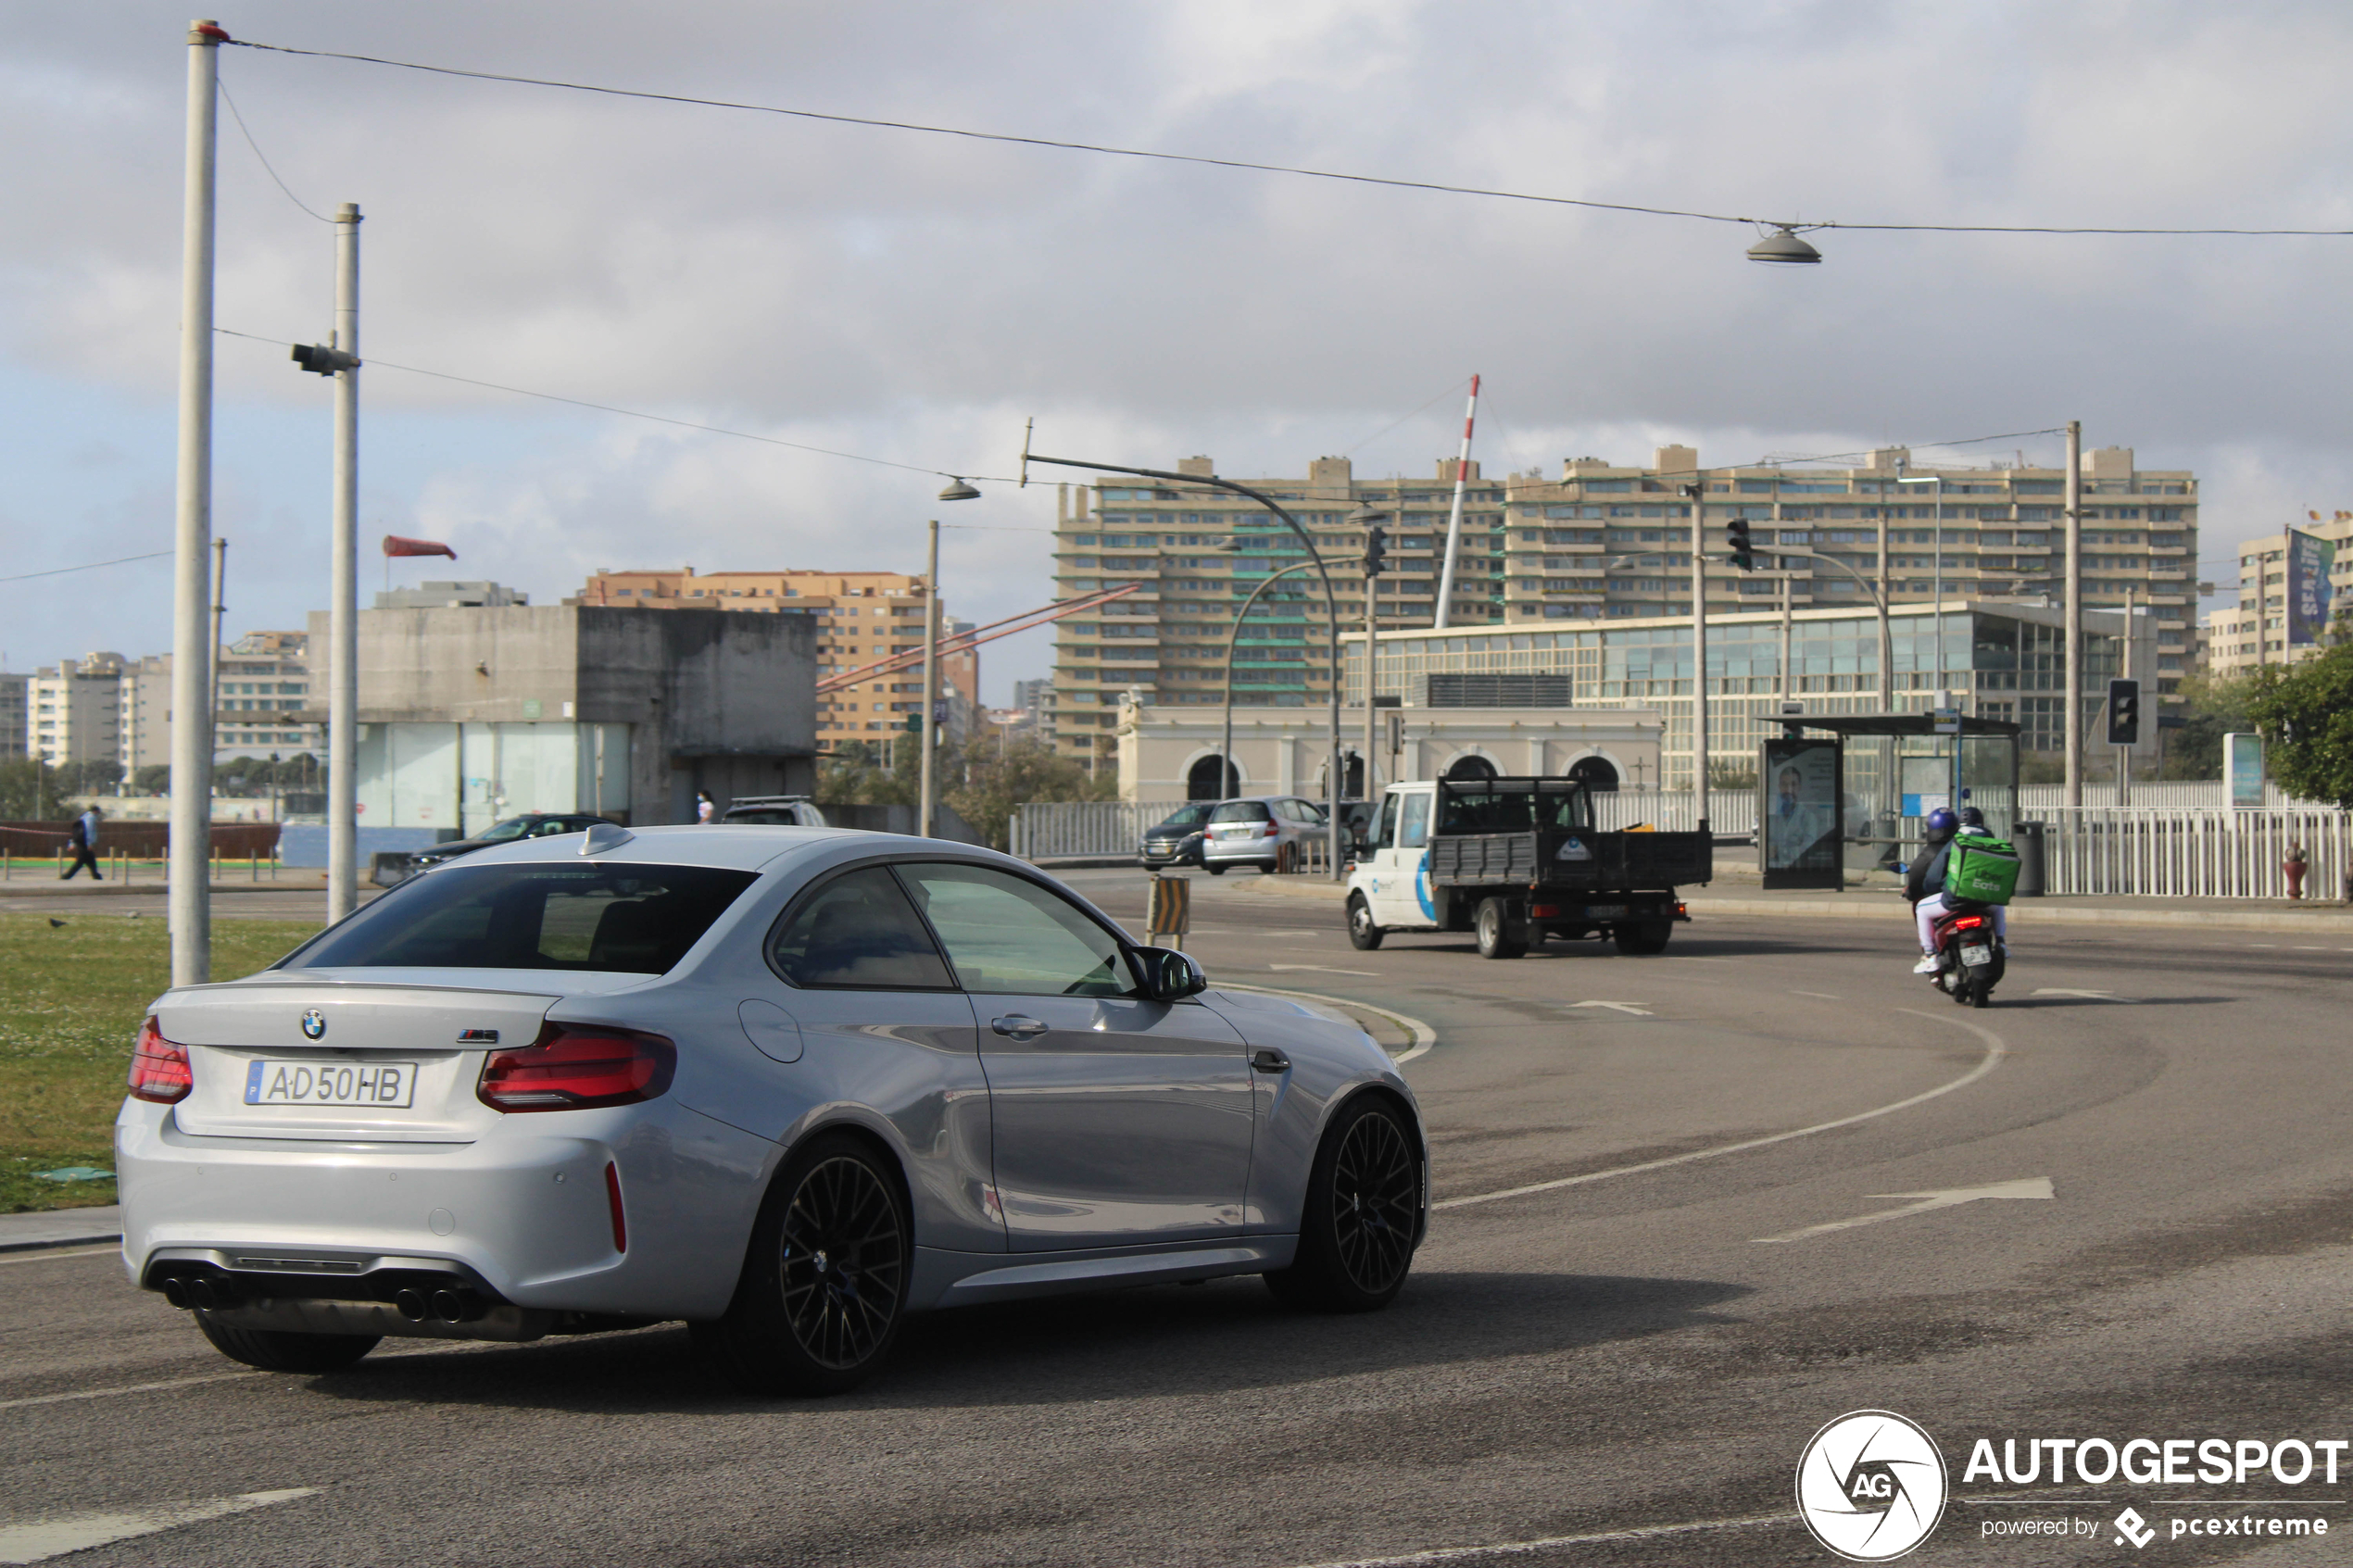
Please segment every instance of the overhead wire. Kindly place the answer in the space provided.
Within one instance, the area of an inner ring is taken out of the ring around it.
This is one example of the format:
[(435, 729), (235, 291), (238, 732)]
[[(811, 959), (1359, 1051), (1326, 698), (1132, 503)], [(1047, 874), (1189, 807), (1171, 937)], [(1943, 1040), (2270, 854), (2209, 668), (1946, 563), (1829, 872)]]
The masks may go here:
[(334, 220), (312, 209), (297, 196), (279, 175), (259, 146), (237, 107), (225, 81), (216, 78), (216, 84), (222, 100), (228, 105), (233, 118), (248, 146), (265, 171), (292, 203), (307, 215), (320, 221), (332, 224)]
[(978, 130), (435, 65), (345, 52), (300, 48), (243, 40), (223, 40), (237, 46), (297, 56), (342, 60), (445, 76), (694, 107), (705, 107), (816, 121), (1112, 157), (1193, 165), (1474, 197), (1776, 229), (2113, 236), (2351, 237), (2353, 230), (2337, 229), (1925, 223), (1825, 220), (1795, 221), (1687, 208), (1605, 201), (1279, 164)]
[(128, 557), (8, 576), (0, 577), (0, 583), (13, 583), (71, 573), (118, 565), (171, 557), (177, 553), (173, 550), (164, 550)]

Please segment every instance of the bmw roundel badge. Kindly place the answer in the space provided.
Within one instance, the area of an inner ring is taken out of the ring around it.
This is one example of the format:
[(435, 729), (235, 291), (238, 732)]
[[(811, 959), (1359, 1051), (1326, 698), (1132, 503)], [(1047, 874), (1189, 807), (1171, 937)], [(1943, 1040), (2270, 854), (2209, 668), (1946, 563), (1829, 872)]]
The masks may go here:
[(320, 1010), (313, 1009), (303, 1013), (300, 1022), (301, 1033), (308, 1038), (314, 1041), (321, 1038), (326, 1032), (326, 1020)]

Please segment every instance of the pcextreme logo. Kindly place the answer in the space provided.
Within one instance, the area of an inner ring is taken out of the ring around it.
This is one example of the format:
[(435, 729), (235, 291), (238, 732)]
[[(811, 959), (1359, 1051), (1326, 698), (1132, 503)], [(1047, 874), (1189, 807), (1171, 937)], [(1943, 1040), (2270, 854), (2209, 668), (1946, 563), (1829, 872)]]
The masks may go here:
[(1947, 1499), (1947, 1474), (1941, 1452), (1925, 1430), (1904, 1416), (1886, 1411), (1864, 1410), (1838, 1417), (1816, 1433), (1804, 1450), (1796, 1472), (1796, 1498), (1801, 1517), (1817, 1540), (1838, 1556), (1857, 1562), (1882, 1562), (1905, 1556), (1929, 1537), (1941, 1518)]

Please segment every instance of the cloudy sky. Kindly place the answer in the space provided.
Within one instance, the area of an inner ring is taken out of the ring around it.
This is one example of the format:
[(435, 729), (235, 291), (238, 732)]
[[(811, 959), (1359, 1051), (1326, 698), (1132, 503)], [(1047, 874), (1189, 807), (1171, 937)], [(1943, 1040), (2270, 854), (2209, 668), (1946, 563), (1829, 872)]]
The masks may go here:
[[(1831, 232), (1819, 269), (1748, 264), (1745, 228), (1085, 155), (225, 49), (221, 76), (258, 146), (301, 204), (365, 210), (362, 536), (395, 531), (452, 541), (461, 575), (495, 577), (552, 602), (599, 566), (917, 568), (938, 478), (434, 380), (408, 366), (959, 473), (1009, 474), (1031, 415), (1039, 449), (1153, 465), (1208, 452), (1229, 475), (1298, 473), (1311, 456), (1348, 451), (1362, 472), (1423, 473), (1452, 448), (1466, 377), (1486, 377), (1478, 453), (1491, 473), (1691, 441), (1708, 461), (1944, 441), (2083, 420), (2087, 439), (2205, 479), (2205, 575), (2231, 581), (2235, 541), (2353, 501), (2342, 393), (2353, 239), (2102, 238)], [(694, 96), (1560, 195), (1809, 221), (2353, 228), (2353, 8), (2320, 3), (1752, 4), (1020, 3), (462, 5), (416, 0), (399, 6), (251, 3), (219, 19), (239, 39)], [(170, 546), (186, 5), (6, 6), (11, 46), (0, 60), (0, 578)], [(273, 341), (220, 343), (216, 529), (231, 540), (230, 628), (293, 626), (326, 598), (329, 390), (285, 359), (331, 326), (333, 232), (281, 191), (228, 114), (220, 123), (219, 324)], [(104, 646), (136, 655), (170, 646), (169, 560), (0, 583), (0, 652), (13, 670)], [(1048, 599), (1052, 491), (986, 483), (987, 499), (953, 508), (944, 576), (954, 613), (990, 620)], [(1042, 633), (991, 649), (988, 697), (1048, 666)], [(2041, 437), (1966, 450), (2053, 458)]]

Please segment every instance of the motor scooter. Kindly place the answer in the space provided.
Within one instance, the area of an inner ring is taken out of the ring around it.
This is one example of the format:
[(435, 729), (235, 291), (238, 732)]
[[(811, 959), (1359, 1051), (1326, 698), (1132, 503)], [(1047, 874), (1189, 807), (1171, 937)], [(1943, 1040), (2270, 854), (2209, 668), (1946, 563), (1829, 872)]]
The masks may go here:
[(1993, 990), (2007, 970), (2007, 946), (1996, 933), (1993, 906), (1963, 899), (1934, 918), (1931, 935), (1943, 964), (1934, 977), (1935, 985), (1959, 1005), (1979, 1008), (1987, 1006)]

